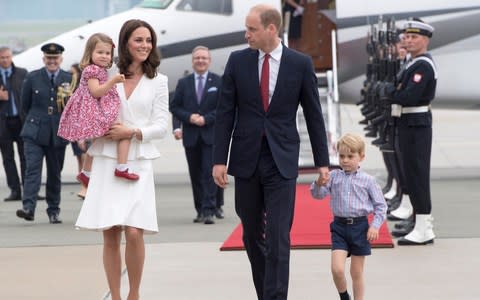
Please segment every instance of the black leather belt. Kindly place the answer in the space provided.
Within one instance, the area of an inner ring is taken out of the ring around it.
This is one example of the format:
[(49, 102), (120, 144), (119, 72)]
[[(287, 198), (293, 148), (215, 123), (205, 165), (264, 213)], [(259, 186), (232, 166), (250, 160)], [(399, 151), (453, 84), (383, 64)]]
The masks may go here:
[(367, 220), (367, 218), (366, 216), (356, 217), (339, 217), (335, 216), (333, 220), (344, 224), (349, 224), (349, 225), (361, 222)]

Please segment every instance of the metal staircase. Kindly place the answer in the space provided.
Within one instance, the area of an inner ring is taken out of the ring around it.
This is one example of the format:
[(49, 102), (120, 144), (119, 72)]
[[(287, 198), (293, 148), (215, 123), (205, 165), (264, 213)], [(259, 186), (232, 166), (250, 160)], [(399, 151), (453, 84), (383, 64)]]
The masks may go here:
[[(324, 72), (320, 72), (316, 73), (318, 86), (319, 97), (326, 129), (329, 150), (330, 162), (330, 166), (338, 166), (338, 159), (336, 149), (336, 144), (341, 134), (340, 110), (340, 106), (338, 98), (338, 88), (336, 62), (336, 32), (332, 29), (332, 48), (333, 68)], [(300, 139), (299, 168), (301, 171), (311, 169), (315, 167), (313, 159), (312, 150), (304, 116), (302, 107), (300, 106), (297, 112), (297, 128), (299, 133)]]

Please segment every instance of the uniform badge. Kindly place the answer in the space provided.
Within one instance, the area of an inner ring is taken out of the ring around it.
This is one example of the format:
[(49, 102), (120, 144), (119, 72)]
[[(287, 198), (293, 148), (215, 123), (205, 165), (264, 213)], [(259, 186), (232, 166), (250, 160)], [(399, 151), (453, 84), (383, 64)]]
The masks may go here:
[(419, 83), (422, 79), (422, 74), (416, 73), (415, 73), (413, 77), (413, 81), (416, 83)]

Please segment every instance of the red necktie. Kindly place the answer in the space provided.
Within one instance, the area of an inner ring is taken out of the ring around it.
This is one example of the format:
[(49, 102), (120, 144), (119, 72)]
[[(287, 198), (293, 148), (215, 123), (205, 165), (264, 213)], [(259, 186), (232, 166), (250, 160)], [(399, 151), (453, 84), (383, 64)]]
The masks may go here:
[(263, 63), (262, 67), (260, 83), (260, 88), (263, 106), (265, 113), (268, 109), (269, 103), (269, 59), (270, 55), (269, 54), (265, 54)]

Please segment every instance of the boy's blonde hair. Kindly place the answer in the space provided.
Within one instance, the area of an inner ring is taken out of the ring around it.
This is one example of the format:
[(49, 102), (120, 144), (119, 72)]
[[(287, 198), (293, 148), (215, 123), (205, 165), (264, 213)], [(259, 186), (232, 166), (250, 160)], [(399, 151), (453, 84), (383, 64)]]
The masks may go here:
[(114, 49), (115, 47), (113, 41), (108, 35), (101, 33), (95, 33), (87, 40), (83, 56), (79, 64), (82, 70), (89, 65), (93, 64), (92, 57), (93, 52), (97, 44), (100, 42), (106, 43), (111, 45), (111, 60), (107, 68), (110, 68), (113, 64)]
[(341, 137), (337, 143), (337, 151), (346, 150), (347, 153), (358, 153), (362, 157), (365, 153), (365, 143), (362, 137), (359, 135), (351, 133), (347, 133)]

